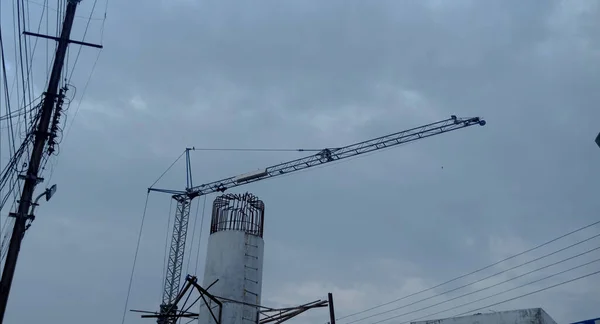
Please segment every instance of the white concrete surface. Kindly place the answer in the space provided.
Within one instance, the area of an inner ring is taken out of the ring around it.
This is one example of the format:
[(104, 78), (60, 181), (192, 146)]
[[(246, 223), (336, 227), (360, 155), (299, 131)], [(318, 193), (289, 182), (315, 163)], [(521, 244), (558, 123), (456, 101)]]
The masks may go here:
[[(257, 236), (249, 235), (242, 231), (230, 231), (217, 232), (210, 235), (208, 242), (204, 279), (202, 285), (205, 288), (212, 284), (215, 280), (220, 279), (208, 291), (213, 295), (260, 306), (261, 297), (264, 245), (263, 239)], [(247, 324), (258, 323), (258, 309), (252, 306), (229, 302), (223, 303), (221, 324)], [(201, 324), (215, 324), (214, 320), (204, 305), (200, 310)], [(215, 314), (219, 311), (215, 304), (210, 304), (214, 309)]]

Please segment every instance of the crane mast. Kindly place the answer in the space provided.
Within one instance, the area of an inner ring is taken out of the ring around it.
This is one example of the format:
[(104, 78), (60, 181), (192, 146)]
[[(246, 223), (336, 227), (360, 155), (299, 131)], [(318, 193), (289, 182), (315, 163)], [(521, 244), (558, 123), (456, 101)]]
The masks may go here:
[(337, 148), (326, 148), (312, 155), (267, 167), (256, 171), (207, 183), (197, 186), (193, 186), (191, 179), (189, 157), (189, 148), (187, 152), (188, 187), (185, 191), (151, 188), (147, 190), (172, 194), (172, 198), (176, 201), (177, 205), (174, 222), (165, 281), (158, 323), (175, 323), (177, 308), (175, 301), (179, 292), (185, 248), (191, 201), (197, 197), (223, 191), (250, 183), (275, 177), (306, 169), (331, 162), (345, 159), (433, 136), (476, 125), (484, 126), (487, 122), (479, 117), (461, 118), (452, 115), (450, 118), (425, 125)]

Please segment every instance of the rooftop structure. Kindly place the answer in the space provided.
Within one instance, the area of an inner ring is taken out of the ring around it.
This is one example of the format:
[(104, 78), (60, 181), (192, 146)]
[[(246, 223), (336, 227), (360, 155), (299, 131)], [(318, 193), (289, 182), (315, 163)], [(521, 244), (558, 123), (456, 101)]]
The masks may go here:
[(413, 322), (410, 324), (557, 324), (542, 308), (531, 308), (533, 309), (528, 309), (505, 311), (489, 313), (484, 314), (480, 313), (472, 315), (442, 319)]

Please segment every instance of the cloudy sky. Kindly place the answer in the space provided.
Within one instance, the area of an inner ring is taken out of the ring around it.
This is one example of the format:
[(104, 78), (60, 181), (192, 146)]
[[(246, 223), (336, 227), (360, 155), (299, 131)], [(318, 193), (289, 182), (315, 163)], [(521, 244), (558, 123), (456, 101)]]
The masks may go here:
[[(57, 196), (37, 209), (37, 218), (25, 238), (7, 314), (7, 323), (121, 323), (147, 189), (186, 147), (209, 148), (318, 148), (344, 145), (443, 119), (451, 115), (484, 117), (489, 124), (454, 132), (334, 165), (238, 188), (232, 192), (252, 191), (266, 203), (263, 305), (274, 306), (300, 304), (334, 294), (338, 318), (417, 292), (482, 267), (598, 220), (600, 209), (600, 150), (592, 141), (600, 129), (600, 2), (593, 0), (550, 1), (426, 0), (230, 1), (200, 0), (101, 1), (84, 0), (79, 7), (72, 38), (81, 39), (90, 13), (94, 9), (86, 41), (104, 45), (87, 90), (83, 92), (98, 51), (90, 48), (83, 49), (71, 82), (76, 87), (59, 156), (45, 172), (46, 185), (58, 183)], [(421, 318), (442, 318), (464, 313), (542, 307), (560, 324), (600, 316), (600, 276), (591, 277), (506, 303), (490, 305), (599, 270), (600, 261), (509, 292), (461, 307), (470, 302), (600, 258), (598, 250), (472, 295), (419, 310), (599, 247), (599, 237), (453, 293), (446, 291), (553, 252), (600, 233), (598, 225), (451, 284), (342, 320), (338, 324), (370, 324), (400, 315), (382, 323), (399, 324)], [(128, 309), (157, 310), (160, 300), (165, 239), (168, 232), (170, 197), (153, 192), (150, 196)], [(303, 156), (293, 152), (231, 152), (197, 151), (191, 154), (195, 184), (208, 182)], [(202, 276), (209, 218), (200, 232), (203, 199), (196, 200), (192, 210), (189, 272)], [(11, 4), (2, 2), (2, 15), (9, 67), (14, 66)], [(184, 165), (180, 161), (157, 183), (160, 188), (184, 189)], [(295, 323), (326, 323), (329, 315), (323, 309), (296, 318)], [(33, 22), (40, 17), (42, 0), (29, 2)], [(128, 312), (125, 323), (154, 323)], [(207, 197), (206, 209), (208, 214), (213, 195)], [(42, 90), (45, 80), (39, 78), (36, 84)], [(44, 71), (44, 58), (35, 67)], [(73, 46), (69, 66), (78, 47)]]

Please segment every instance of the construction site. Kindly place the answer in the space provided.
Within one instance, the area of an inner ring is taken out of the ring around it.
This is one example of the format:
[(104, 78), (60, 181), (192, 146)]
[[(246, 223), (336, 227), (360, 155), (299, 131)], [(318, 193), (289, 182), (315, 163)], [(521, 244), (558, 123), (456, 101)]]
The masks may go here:
[[(0, 102), (0, 212), (0, 323), (31, 323), (284, 324), (600, 324), (599, 265), (600, 153), (598, 77), (600, 73), (597, 36), (600, 7), (591, 0), (541, 3), (457, 1), (294, 2), (160, 1), (34, 1), (16, 0), (0, 4)], [(98, 59), (105, 46), (109, 54), (106, 63)]]

